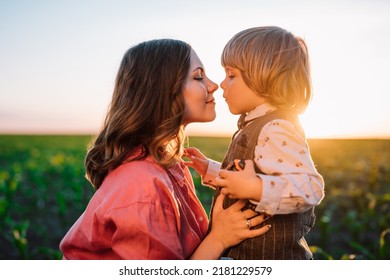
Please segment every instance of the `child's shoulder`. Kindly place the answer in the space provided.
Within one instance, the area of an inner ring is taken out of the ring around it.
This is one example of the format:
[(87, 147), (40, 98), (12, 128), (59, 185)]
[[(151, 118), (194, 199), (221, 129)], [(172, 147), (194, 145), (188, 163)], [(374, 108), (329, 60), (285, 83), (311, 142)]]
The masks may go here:
[(305, 145), (306, 142), (303, 130), (301, 126), (297, 126), (297, 124), (289, 120), (283, 119), (273, 119), (267, 123), (259, 133), (259, 137), (262, 141), (267, 142), (281, 143), (281, 145), (287, 145), (287, 143), (299, 143), (299, 145)]

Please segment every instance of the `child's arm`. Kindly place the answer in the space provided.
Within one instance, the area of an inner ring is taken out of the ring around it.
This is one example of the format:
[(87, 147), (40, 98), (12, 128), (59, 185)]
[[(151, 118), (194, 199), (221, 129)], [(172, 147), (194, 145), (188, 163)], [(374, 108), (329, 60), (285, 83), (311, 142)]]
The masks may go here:
[(310, 208), (319, 204), (324, 196), (324, 182), (322, 177), (317, 171), (311, 157), (309, 148), (305, 138), (299, 134), (291, 122), (284, 120), (274, 120), (265, 126), (260, 133), (255, 151), (254, 159), (255, 163), (264, 174), (258, 174), (262, 181), (262, 196), (260, 201), (257, 206), (256, 211), (262, 212), (266, 212), (272, 215), (277, 214), (285, 214), (297, 212), (303, 212)]
[(223, 187), (221, 192), (233, 198), (250, 199), (252, 203), (256, 204), (256, 211), (260, 212), (264, 212), (270, 215), (303, 212), (310, 208), (319, 204), (324, 196), (324, 183), (323, 179), (316, 169), (311, 158), (310, 152), (305, 139), (296, 131), (294, 125), (290, 122), (283, 120), (275, 120), (266, 125), (261, 132), (259, 136), (258, 143), (255, 150), (254, 161), (257, 166), (264, 174), (257, 174), (255, 173), (252, 161), (246, 161), (246, 166), (243, 171), (237, 172), (233, 171), (221, 170), (220, 175), (216, 180), (217, 185)]
[(219, 175), (215, 180), (218, 186), (222, 187), (221, 193), (228, 196), (232, 198), (237, 198), (248, 199), (256, 201), (260, 201), (262, 196), (262, 181), (260, 177), (259, 178), (255, 172), (253, 160), (245, 160), (245, 165), (244, 169), (240, 168), (238, 165), (239, 160), (235, 160), (235, 166), (237, 166), (238, 171), (222, 170), (220, 171)]
[(202, 179), (202, 184), (215, 188), (216, 184), (215, 179), (219, 174), (221, 167), (221, 163), (207, 158), (204, 154), (200, 152), (197, 148), (190, 147), (185, 149), (184, 156), (185, 157), (190, 159), (190, 161), (184, 161), (185, 165), (194, 169), (197, 173), (201, 175)]

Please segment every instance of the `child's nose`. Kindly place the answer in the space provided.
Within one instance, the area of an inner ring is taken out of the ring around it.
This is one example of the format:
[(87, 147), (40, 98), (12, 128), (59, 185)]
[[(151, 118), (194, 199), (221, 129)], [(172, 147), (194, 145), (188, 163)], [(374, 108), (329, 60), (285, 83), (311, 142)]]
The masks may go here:
[(220, 86), (223, 90), (224, 89), (225, 81), (224, 79), (220, 84)]

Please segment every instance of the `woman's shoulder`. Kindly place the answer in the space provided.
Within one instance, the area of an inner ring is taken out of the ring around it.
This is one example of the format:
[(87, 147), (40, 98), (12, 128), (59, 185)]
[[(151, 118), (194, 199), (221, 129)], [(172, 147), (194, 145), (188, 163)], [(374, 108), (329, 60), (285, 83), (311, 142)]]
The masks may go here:
[(128, 159), (117, 168), (111, 172), (109, 173), (115, 176), (126, 176), (147, 174), (151, 175), (154, 174), (158, 175), (159, 174), (164, 174), (166, 173), (164, 168), (154, 160), (151, 156), (148, 156), (142, 159)]
[(160, 165), (150, 156), (143, 159), (129, 161), (125, 162), (118, 167), (107, 175), (106, 179), (103, 183), (104, 184), (106, 180), (111, 181), (117, 181), (130, 183), (139, 182), (151, 182), (157, 179), (164, 180), (169, 178), (165, 169)]
[(147, 158), (124, 163), (108, 174), (97, 192), (101, 192), (101, 196), (107, 197), (112, 196), (119, 200), (122, 198), (128, 203), (133, 200), (143, 200), (147, 197), (149, 199), (159, 197), (163, 195), (172, 188), (172, 184), (166, 171), (166, 170), (151, 158), (147, 157)]

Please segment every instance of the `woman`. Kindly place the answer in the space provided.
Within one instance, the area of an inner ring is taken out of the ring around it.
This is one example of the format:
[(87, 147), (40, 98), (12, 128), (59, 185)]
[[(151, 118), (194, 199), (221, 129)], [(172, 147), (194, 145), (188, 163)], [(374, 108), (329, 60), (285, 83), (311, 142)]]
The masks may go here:
[(206, 236), (208, 221), (206, 213), (196, 195), (190, 172), (181, 159), (183, 152), (184, 129), (187, 124), (194, 122), (207, 122), (215, 119), (215, 104), (213, 96), (218, 86), (207, 77), (200, 59), (188, 44), (179, 40), (163, 39), (144, 42), (129, 49), (123, 57), (117, 76), (111, 103), (102, 128), (87, 154), (85, 162), (87, 176), (96, 191), (85, 211), (72, 227), (61, 242), (60, 247), (65, 259), (219, 259), (225, 249), (242, 241), (265, 233), (269, 227), (252, 230), (247, 229), (247, 219), (253, 225), (260, 224), (264, 219), (251, 210), (240, 211), (246, 202), (240, 201), (227, 209), (222, 209), (222, 199), (217, 199), (213, 217), (213, 230)]

